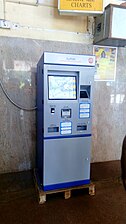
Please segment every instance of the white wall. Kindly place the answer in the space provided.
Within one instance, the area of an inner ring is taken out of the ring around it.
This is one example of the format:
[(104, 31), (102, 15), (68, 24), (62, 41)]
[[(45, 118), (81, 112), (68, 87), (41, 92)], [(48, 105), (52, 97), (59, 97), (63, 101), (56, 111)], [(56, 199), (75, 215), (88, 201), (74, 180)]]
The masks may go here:
[(0, 19), (4, 19), (4, 4), (3, 0), (0, 0)]
[[(82, 43), (88, 43), (88, 44), (92, 43), (92, 28), (88, 22), (89, 17), (85, 16), (59, 16), (57, 7), (58, 3), (58, 0), (42, 0), (42, 5), (37, 5), (35, 0), (20, 0), (22, 1), (14, 0), (0, 0), (0, 19), (10, 20), (11, 24), (11, 29), (0, 29), (0, 35), (2, 36), (19, 37), (35, 39), (47, 40), (62, 41)], [(104, 4), (105, 7), (109, 2), (113, 3), (117, 2), (119, 3), (123, 1), (105, 0)]]

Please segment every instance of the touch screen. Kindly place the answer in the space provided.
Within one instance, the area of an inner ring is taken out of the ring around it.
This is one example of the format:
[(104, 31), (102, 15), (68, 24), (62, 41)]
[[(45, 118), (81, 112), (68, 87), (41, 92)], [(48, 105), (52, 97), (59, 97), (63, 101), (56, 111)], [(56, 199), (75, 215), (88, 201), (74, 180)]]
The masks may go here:
[(48, 89), (49, 97), (47, 97), (51, 100), (59, 99), (64, 100), (62, 99), (72, 100), (77, 99), (77, 91), (76, 76), (61, 76), (49, 75), (48, 78)]

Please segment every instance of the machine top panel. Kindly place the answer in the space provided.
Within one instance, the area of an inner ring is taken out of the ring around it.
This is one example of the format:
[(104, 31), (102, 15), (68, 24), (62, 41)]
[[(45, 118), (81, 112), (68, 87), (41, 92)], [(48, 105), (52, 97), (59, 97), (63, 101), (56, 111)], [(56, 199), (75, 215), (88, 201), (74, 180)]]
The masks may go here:
[(87, 66), (94, 67), (95, 65), (95, 56), (93, 55), (82, 55), (72, 54), (58, 53), (48, 52), (44, 52), (43, 56), (43, 60), (44, 64), (55, 64), (66, 65)]

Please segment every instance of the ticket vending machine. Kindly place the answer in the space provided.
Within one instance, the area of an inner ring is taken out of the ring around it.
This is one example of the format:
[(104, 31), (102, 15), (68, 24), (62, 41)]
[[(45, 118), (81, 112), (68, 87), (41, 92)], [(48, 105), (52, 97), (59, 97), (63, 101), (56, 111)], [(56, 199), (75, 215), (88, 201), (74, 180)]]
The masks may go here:
[(92, 55), (80, 55), (56, 53), (44, 52), (37, 66), (37, 168), (41, 184), (44, 191), (71, 187), (90, 183), (90, 159), (91, 147), (92, 105), (92, 91), (95, 68), (95, 57)]

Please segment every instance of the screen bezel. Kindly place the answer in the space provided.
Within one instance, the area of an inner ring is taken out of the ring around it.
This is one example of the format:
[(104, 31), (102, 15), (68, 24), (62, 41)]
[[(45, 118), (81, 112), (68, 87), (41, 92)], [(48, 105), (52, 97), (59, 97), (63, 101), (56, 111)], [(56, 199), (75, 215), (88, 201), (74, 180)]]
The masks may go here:
[[(48, 100), (77, 100), (77, 76), (75, 75), (58, 75), (50, 74), (52, 75), (48, 75)], [(74, 77), (75, 79), (75, 83), (76, 87), (75, 88), (76, 94), (75, 98), (49, 98), (49, 78), (50, 76), (57, 77)]]

